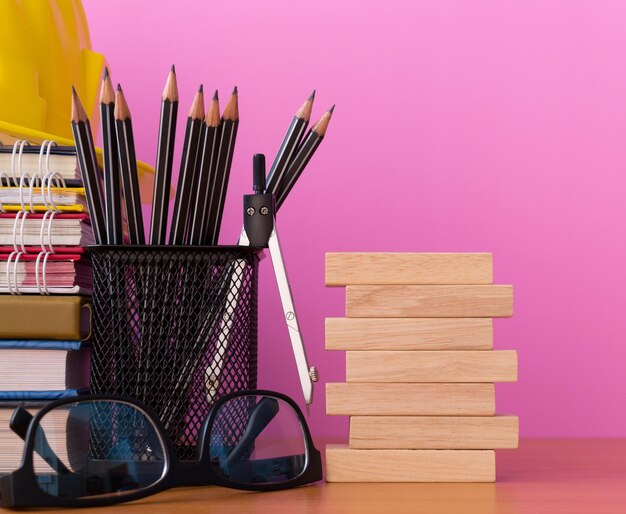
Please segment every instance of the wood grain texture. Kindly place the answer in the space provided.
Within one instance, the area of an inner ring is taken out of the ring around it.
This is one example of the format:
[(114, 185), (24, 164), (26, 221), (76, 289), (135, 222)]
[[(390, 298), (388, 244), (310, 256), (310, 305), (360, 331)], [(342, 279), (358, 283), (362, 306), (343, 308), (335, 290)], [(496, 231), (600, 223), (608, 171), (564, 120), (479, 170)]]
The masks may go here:
[(346, 383), (326, 383), (326, 411), (328, 415), (385, 415), (390, 416), (399, 415), (440, 415), (493, 416), (495, 412), (495, 384), (452, 384), (448, 383), (434, 384), (416, 384)]
[(346, 294), (346, 316), (353, 318), (410, 318), (433, 317), (477, 317), (481, 318), (510, 317), (513, 313), (513, 290), (511, 285), (406, 285), (366, 286), (348, 286)]
[[(214, 511), (223, 514), (287, 514), (302, 513), (329, 514), (377, 514), (390, 512), (394, 514), (534, 514), (540, 513), (561, 514), (623, 513), (626, 502), (626, 439), (521, 439), (519, 450), (496, 451), (497, 483), (319, 483), (277, 492), (260, 494), (211, 485), (204, 487), (179, 487), (121, 506), (98, 507), (95, 514), (146, 514), (165, 513), (206, 514)], [(46, 509), (45, 514), (80, 512), (75, 509)], [(318, 448), (323, 449), (323, 445), (317, 439)], [(0, 509), (8, 514), (16, 511)]]
[(326, 481), (331, 482), (495, 482), (495, 452), (491, 450), (365, 450), (351, 449), (344, 445), (326, 445)]
[(327, 350), (489, 350), (493, 348), (493, 322), (491, 318), (326, 318), (325, 333), (325, 346)]
[(372, 253), (351, 252), (331, 253), (326, 254), (326, 286), (412, 284), (491, 284), (493, 280), (493, 258), (491, 253)]
[(444, 416), (351, 416), (350, 421), (349, 447), (356, 449), (513, 449), (518, 447), (519, 433), (519, 422), (517, 416), (477, 416), (473, 417), (459, 416), (448, 417)]
[(347, 351), (346, 356), (346, 381), (351, 382), (440, 382), (465, 383), (480, 382), (517, 382), (517, 352), (513, 350), (503, 350), (501, 351)]

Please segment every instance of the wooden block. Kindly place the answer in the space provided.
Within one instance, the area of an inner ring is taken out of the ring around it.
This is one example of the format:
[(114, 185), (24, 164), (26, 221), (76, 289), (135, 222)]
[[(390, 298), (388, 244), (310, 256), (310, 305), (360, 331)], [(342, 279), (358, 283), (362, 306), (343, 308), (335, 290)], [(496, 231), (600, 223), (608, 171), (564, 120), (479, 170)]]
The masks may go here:
[(436, 416), (440, 415), (493, 416), (495, 412), (495, 387), (492, 383), (462, 384), (444, 383), (438, 384), (385, 383), (326, 383), (326, 411), (328, 415), (370, 415), (374, 416), (430, 415)]
[(491, 450), (367, 450), (351, 449), (344, 445), (326, 445), (326, 482), (495, 482), (495, 452)]
[(432, 382), (464, 383), (481, 382), (515, 382), (517, 378), (517, 352), (513, 350), (502, 351), (347, 351), (346, 356), (346, 382)]
[(351, 416), (350, 421), (349, 447), (356, 449), (513, 449), (518, 447), (519, 437), (519, 422), (516, 416), (480, 416), (472, 417), (456, 416), (452, 417), (436, 416)]
[(493, 258), (491, 253), (408, 253), (348, 252), (334, 253), (326, 253), (326, 286), (366, 285), (417, 284), (491, 284), (493, 280)]
[(513, 312), (513, 288), (509, 285), (403, 285), (393, 285), (389, 286), (348, 286), (346, 296), (346, 317), (365, 318), (373, 317), (378, 318), (467, 317), (491, 318), (496, 317), (510, 317)]
[(489, 350), (493, 348), (493, 323), (491, 318), (326, 318), (325, 342), (327, 350)]

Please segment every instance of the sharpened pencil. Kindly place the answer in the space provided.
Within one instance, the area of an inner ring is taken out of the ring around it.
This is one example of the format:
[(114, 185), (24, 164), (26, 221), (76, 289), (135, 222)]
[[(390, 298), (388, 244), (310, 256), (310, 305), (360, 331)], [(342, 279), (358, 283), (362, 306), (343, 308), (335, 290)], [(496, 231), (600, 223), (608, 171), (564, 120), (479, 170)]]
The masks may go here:
[(220, 144), (216, 170), (216, 180), (213, 188), (211, 192), (211, 199), (209, 221), (209, 234), (208, 238), (209, 244), (214, 245), (218, 244), (221, 223), (228, 186), (230, 172), (239, 121), (238, 102), (238, 91), (236, 86), (223, 112)]
[(187, 242), (186, 235), (192, 199), (194, 176), (204, 116), (204, 108), (203, 89), (201, 84), (194, 98), (188, 116), (177, 189), (170, 232), (170, 244), (181, 245)]
[(315, 89), (301, 106), (294, 116), (273, 163), (267, 178), (267, 192), (274, 194), (279, 191), (281, 182), (295, 154), (304, 134), (309, 122), (315, 96)]
[(79, 166), (86, 191), (86, 199), (96, 244), (105, 244), (107, 240), (106, 227), (101, 188), (93, 138), (88, 117), (73, 86), (72, 88), (72, 103), (71, 110), (72, 128), (78, 156)]
[(206, 244), (206, 233), (208, 229), (208, 217), (211, 189), (215, 181), (215, 170), (220, 139), (220, 128), (221, 124), (217, 89), (211, 101), (203, 129), (203, 140), (199, 165), (197, 168), (198, 178), (195, 193), (195, 200), (191, 217), (190, 235), (189, 240), (192, 245)]
[(115, 94), (107, 68), (105, 68), (100, 94), (100, 107), (103, 149), (104, 192), (105, 206), (105, 214), (108, 245), (114, 245), (123, 244), (123, 232), (122, 205), (119, 162), (114, 113), (115, 105)]
[(276, 212), (280, 208), (289, 193), (304, 170), (307, 164), (323, 140), (334, 109), (334, 104), (315, 124), (310, 130), (299, 147), (294, 157), (289, 166), (289, 168), (281, 182), (279, 190), (275, 193), (276, 199)]
[(129, 108), (120, 85), (118, 83), (116, 94), (115, 115), (117, 140), (120, 163), (120, 167), (128, 227), (130, 245), (145, 245), (145, 239), (142, 210), (141, 206), (137, 166), (131, 116)]
[(175, 69), (172, 64), (162, 96), (155, 176), (154, 183), (150, 232), (150, 245), (166, 245), (167, 222), (173, 158), (175, 140), (178, 103), (178, 93)]

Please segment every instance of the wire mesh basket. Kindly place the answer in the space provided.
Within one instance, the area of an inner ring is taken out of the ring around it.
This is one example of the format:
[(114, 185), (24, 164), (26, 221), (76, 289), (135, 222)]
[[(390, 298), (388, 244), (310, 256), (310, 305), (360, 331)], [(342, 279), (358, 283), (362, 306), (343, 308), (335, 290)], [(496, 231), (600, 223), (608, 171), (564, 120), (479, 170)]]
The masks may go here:
[(215, 400), (226, 393), (257, 387), (257, 298), (258, 250), (247, 247), (106, 246), (89, 247), (93, 268), (93, 344), (91, 368), (91, 391), (95, 393), (120, 394), (138, 399), (152, 408), (162, 421), (182, 460), (194, 460), (201, 426)]

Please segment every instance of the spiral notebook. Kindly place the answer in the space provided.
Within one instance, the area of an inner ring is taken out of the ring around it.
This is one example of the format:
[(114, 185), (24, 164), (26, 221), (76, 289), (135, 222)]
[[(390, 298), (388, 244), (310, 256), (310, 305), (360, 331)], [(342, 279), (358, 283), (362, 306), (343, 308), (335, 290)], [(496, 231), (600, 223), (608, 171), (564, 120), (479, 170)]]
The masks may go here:
[(18, 213), (1, 213), (0, 218), (0, 253), (9, 253), (14, 251), (16, 247), (26, 246), (25, 253), (37, 253), (50, 246), (60, 253), (82, 253), (82, 247), (94, 244), (93, 231), (87, 214), (65, 214), (51, 218), (43, 213), (29, 214), (25, 217), (18, 217)]
[(0, 230), (0, 294), (20, 295), (25, 294), (71, 294), (90, 295), (92, 286), (91, 265), (83, 250), (84, 246), (94, 244), (94, 236), (89, 217), (86, 213), (85, 190), (81, 187), (68, 187), (67, 180), (80, 180), (76, 157), (76, 150), (72, 147), (60, 147), (48, 140), (38, 147), (30, 146), (23, 141), (18, 141), (11, 147), (1, 147), (0, 152)]
[(12, 254), (0, 254), (0, 293), (10, 293), (14, 291), (21, 293), (60, 294), (90, 294), (92, 286), (92, 271), (90, 262), (85, 255), (62, 254), (41, 254), (23, 254), (17, 258)]
[(40, 169), (44, 170), (47, 162), (48, 168), (52, 170), (65, 180), (67, 185), (77, 186), (82, 184), (75, 147), (52, 145), (48, 154), (46, 145), (44, 145), (44, 153), (41, 152), (41, 146), (26, 145), (0, 145), (0, 169), (5, 173), (2, 177), (2, 185), (17, 185), (20, 175), (18, 171), (19, 165), (24, 173), (34, 177)]

